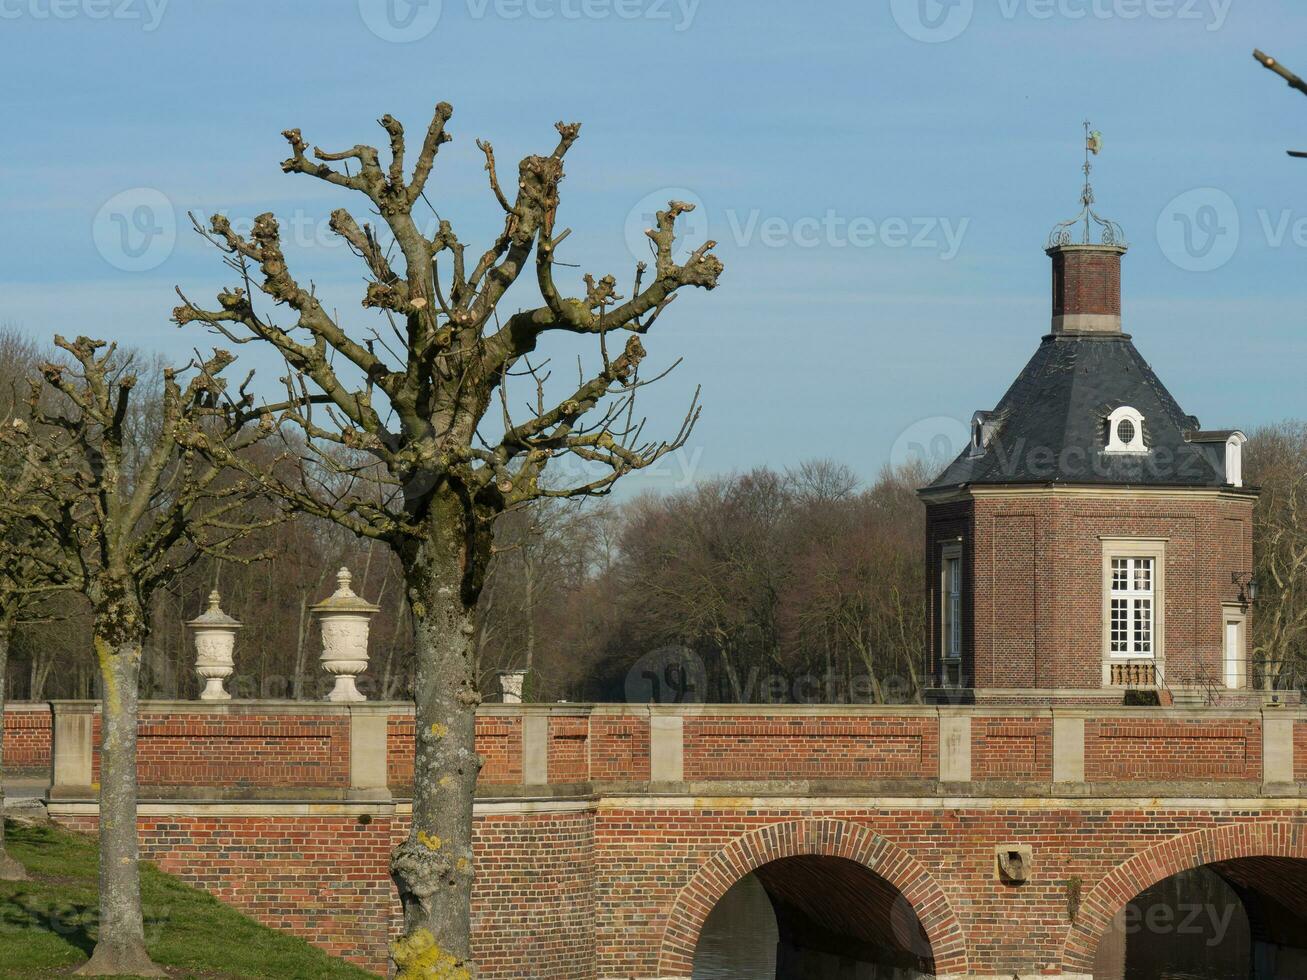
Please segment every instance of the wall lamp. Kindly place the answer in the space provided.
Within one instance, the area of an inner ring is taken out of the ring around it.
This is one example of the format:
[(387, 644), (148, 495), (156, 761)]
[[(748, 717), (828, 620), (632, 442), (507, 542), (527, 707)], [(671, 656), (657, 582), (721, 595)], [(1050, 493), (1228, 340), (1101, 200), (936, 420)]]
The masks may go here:
[(1252, 572), (1231, 572), (1231, 583), (1240, 586), (1240, 599), (1245, 605), (1256, 601), (1258, 594), (1258, 586)]

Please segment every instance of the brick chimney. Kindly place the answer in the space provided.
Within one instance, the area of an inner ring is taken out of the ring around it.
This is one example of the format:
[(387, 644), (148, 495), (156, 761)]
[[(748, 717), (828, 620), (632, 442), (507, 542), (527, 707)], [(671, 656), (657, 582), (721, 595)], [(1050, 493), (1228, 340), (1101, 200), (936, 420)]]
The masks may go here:
[(1121, 257), (1127, 249), (1125, 245), (1091, 244), (1059, 244), (1045, 250), (1052, 260), (1052, 334), (1121, 334), (1120, 267)]

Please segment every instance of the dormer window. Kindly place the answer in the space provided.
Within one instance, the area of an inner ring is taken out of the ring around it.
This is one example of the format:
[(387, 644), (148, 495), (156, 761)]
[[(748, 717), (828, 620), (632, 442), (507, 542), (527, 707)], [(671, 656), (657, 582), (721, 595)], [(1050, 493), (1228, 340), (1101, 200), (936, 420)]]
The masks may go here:
[(1236, 430), (1227, 437), (1225, 444), (1225, 482), (1235, 487), (1243, 487), (1242, 474), (1241, 453), (1243, 444), (1247, 441), (1247, 437), (1241, 432)]
[(984, 455), (993, 434), (995, 425), (991, 418), (994, 413), (983, 411), (977, 411), (973, 416), (971, 427), (971, 440), (969, 448), (969, 456), (976, 457)]
[(1107, 438), (1105, 453), (1148, 453), (1144, 439), (1144, 419), (1139, 411), (1129, 406), (1121, 406), (1110, 413), (1107, 419)]

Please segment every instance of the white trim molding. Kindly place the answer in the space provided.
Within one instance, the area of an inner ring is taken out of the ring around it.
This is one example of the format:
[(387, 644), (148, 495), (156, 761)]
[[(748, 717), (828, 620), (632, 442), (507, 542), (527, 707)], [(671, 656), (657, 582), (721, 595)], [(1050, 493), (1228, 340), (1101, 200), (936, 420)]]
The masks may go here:
[(1144, 417), (1138, 410), (1130, 406), (1119, 406), (1107, 416), (1107, 442), (1104, 452), (1111, 454), (1146, 454), (1148, 450), (1144, 438)]
[[(1100, 536), (1102, 552), (1101, 656), (1102, 662), (1102, 683), (1104, 687), (1122, 686), (1113, 682), (1113, 668), (1120, 670), (1136, 664), (1143, 670), (1151, 666), (1154, 682), (1143, 686), (1161, 686), (1164, 678), (1165, 655), (1165, 606), (1166, 538)], [(1151, 558), (1151, 650), (1149, 654), (1113, 654), (1112, 649), (1112, 559)]]

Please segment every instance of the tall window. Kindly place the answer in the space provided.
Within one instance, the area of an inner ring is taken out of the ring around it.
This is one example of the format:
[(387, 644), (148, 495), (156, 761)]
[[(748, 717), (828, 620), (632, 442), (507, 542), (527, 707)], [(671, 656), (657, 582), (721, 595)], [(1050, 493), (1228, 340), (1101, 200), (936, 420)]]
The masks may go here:
[(961, 686), (962, 616), (962, 565), (961, 550), (958, 545), (947, 545), (943, 551), (941, 570), (941, 591), (942, 595), (941, 626), (942, 682), (945, 687)]
[(945, 655), (949, 658), (960, 658), (961, 652), (961, 557), (948, 557), (945, 562), (946, 601), (945, 608)]
[(1154, 559), (1150, 557), (1112, 557), (1111, 562), (1110, 607), (1110, 652), (1114, 657), (1154, 657)]

